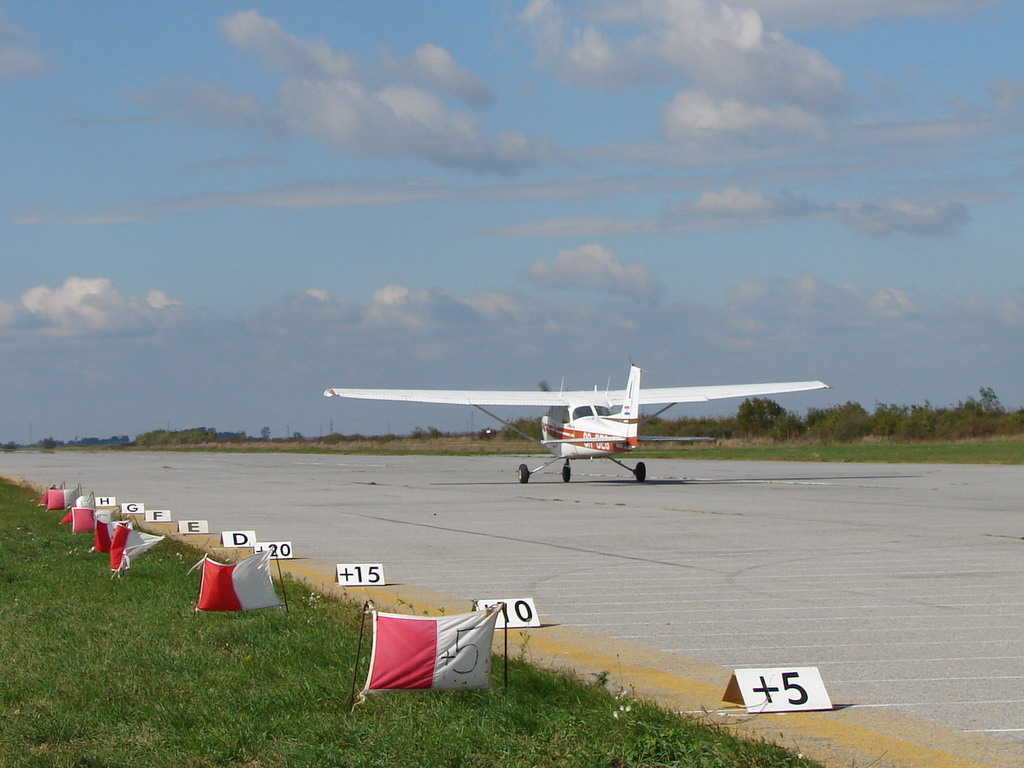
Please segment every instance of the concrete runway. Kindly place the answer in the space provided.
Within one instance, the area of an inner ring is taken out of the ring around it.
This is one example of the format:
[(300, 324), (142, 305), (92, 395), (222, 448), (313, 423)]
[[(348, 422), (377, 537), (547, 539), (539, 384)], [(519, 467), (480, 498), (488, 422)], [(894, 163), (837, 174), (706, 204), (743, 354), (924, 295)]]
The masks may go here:
[(395, 590), (420, 588), (463, 600), (532, 596), (544, 623), (578, 630), (576, 637), (607, 638), (616, 658), (637, 659), (655, 670), (695, 662), (689, 674), (723, 690), (732, 668), (816, 666), (838, 711), (827, 716), (863, 728), (888, 728), (956, 760), (899, 761), (894, 746), (878, 765), (1024, 765), (1024, 467), (683, 461), (649, 460), (647, 483), (639, 484), (609, 461), (574, 462), (572, 483), (545, 472), (521, 486), (514, 475), (521, 457), (386, 457), (288, 454), (88, 453), (19, 451), (0, 457), (0, 473), (44, 484), (61, 482), (171, 511), (176, 519), (208, 519), (211, 530), (256, 529), (261, 540), (292, 540), (298, 556), (328, 562), (381, 562)]

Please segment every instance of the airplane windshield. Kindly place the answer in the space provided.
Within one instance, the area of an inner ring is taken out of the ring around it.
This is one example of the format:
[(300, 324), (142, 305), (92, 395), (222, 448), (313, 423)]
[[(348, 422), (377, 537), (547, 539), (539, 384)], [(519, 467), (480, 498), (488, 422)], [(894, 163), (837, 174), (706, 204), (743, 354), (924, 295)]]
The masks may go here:
[(607, 406), (599, 405), (587, 405), (576, 407), (573, 411), (573, 419), (591, 417), (595, 415), (600, 416), (608, 416), (612, 413)]

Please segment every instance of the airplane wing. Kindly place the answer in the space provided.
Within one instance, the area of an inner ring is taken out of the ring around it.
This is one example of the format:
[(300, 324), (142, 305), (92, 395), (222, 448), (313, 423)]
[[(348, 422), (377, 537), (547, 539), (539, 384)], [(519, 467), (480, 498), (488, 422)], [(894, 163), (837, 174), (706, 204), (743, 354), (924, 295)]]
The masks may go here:
[[(804, 381), (732, 385), (688, 386), (684, 387), (641, 388), (639, 395), (640, 404), (659, 404), (701, 402), (719, 399), (757, 397), (774, 394), (781, 394), (832, 388), (821, 381)], [(621, 401), (621, 393), (616, 392), (609, 395), (620, 395)]]
[(552, 406), (567, 405), (567, 400), (563, 393), (545, 391), (436, 390), (398, 389), (366, 389), (333, 388), (325, 390), (324, 395), (358, 399), (415, 402), (462, 405), (517, 406)]
[[(622, 404), (625, 397), (625, 390), (599, 391), (540, 391), (383, 389), (331, 388), (325, 391), (324, 395), (344, 398), (479, 406), (558, 406), (600, 398), (613, 406)], [(741, 398), (806, 391), (831, 387), (820, 381), (806, 381), (735, 385), (694, 386), (640, 389), (639, 404), (666, 404), (698, 402), (729, 398)]]

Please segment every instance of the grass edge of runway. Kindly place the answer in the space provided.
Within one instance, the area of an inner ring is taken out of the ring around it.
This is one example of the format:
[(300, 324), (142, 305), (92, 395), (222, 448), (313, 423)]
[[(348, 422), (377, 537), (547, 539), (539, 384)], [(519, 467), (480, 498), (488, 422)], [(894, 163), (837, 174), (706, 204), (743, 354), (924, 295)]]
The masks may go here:
[(105, 555), (88, 552), (93, 540), (58, 524), (62, 512), (46, 512), (36, 504), (37, 490), (0, 481), (0, 657), (5, 661), (0, 696), (0, 765), (153, 768), (159, 766), (274, 768), (278, 766), (699, 766), (703, 768), (777, 768), (816, 765), (769, 743), (740, 741), (728, 733), (667, 712), (647, 702), (609, 692), (599, 677), (589, 681), (527, 665), (512, 648), (509, 690), (502, 688), (500, 658), (494, 658), (494, 690), (448, 693), (405, 692), (375, 695), (353, 712), (348, 712), (360, 606), (328, 599), (294, 582), (286, 583), (291, 611), (191, 615), (198, 577), (186, 572), (203, 554), (178, 542), (165, 541), (137, 560), (125, 577), (111, 580)]
[[(902, 464), (906, 463), (1016, 465), (1024, 464), (1024, 438), (979, 438), (970, 440), (905, 442), (883, 439), (848, 442), (727, 440), (656, 447), (644, 446), (631, 453), (631, 458), (642, 459), (769, 461)], [(195, 445), (169, 445), (154, 447), (57, 447), (57, 451), (154, 451), (216, 453), (280, 453), (326, 455), (414, 456), (419, 455), (464, 456), (512, 456), (526, 454), (546, 455), (530, 442), (501, 442), (449, 440), (443, 437), (429, 440), (397, 438), (393, 441), (379, 444), (372, 441), (327, 446), (313, 441), (287, 441), (236, 443), (207, 443)]]

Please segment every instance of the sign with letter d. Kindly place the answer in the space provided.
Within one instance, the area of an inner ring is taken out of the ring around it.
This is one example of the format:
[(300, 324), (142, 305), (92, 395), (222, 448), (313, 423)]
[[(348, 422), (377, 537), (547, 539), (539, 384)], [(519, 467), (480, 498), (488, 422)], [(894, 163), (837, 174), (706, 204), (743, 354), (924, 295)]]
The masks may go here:
[(243, 531), (223, 531), (221, 535), (222, 537), (222, 547), (227, 548), (238, 548), (253, 547), (257, 540), (256, 533), (253, 529)]

